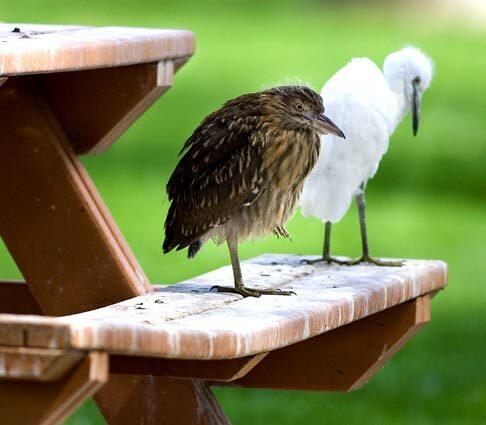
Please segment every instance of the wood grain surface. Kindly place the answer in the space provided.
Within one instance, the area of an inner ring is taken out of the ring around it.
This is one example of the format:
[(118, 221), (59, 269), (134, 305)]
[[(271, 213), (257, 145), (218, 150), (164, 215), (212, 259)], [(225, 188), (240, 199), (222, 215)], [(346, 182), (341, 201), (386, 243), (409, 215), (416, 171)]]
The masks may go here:
[(260, 298), (242, 298), (237, 295), (209, 292), (213, 284), (232, 284), (231, 268), (225, 267), (205, 275), (100, 309), (61, 318), (46, 318), (31, 316), (0, 315), (0, 329), (9, 324), (9, 339), (15, 331), (20, 334), (36, 327), (53, 328), (55, 337), (41, 341), (38, 336), (36, 343), (54, 348), (65, 348), (107, 350), (111, 353), (186, 359), (220, 359), (242, 357), (278, 349), (340, 327), (410, 300), (442, 289), (446, 285), (447, 265), (441, 261), (407, 260), (402, 268), (392, 268), (363, 265), (351, 267), (300, 264), (302, 257), (291, 255), (265, 255), (243, 263), (243, 271), (248, 286), (278, 288), (296, 291), (296, 296), (264, 296)]
[(185, 30), (135, 28), (129, 27), (92, 27), (41, 25), (14, 23), (10, 24), (0, 24), (0, 75), (11, 75), (66, 71), (109, 67), (189, 57), (195, 52), (195, 38), (192, 32)]
[(12, 425), (59, 425), (64, 423), (68, 416), (74, 412), (85, 399), (93, 395), (108, 380), (108, 357), (107, 353), (92, 352), (85, 355), (72, 371), (59, 380), (47, 383), (43, 382), (6, 381), (0, 383), (0, 399), (1, 423)]

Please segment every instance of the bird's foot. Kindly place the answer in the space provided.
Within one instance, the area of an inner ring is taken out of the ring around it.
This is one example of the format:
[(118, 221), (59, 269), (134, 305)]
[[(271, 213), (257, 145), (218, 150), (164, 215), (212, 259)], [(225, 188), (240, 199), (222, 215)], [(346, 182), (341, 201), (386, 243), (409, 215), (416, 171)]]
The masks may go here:
[(232, 293), (241, 295), (244, 297), (254, 297), (258, 298), (262, 295), (286, 295), (284, 296), (296, 295), (295, 291), (283, 291), (279, 289), (268, 290), (262, 289), (263, 290), (258, 289), (254, 289), (243, 286), (238, 288), (234, 287), (218, 286), (219, 285), (210, 287), (210, 291), (216, 290), (218, 292)]
[(331, 264), (333, 263), (341, 265), (351, 265), (351, 262), (352, 264), (354, 260), (342, 260), (335, 257), (329, 256), (323, 256), (323, 257), (316, 259), (312, 260), (306, 259), (301, 260), (301, 264), (308, 265), (313, 265), (319, 263), (324, 263)]
[(291, 236), (285, 228), (286, 227), (280, 226), (276, 226), (273, 230), (274, 234), (278, 237), (276, 238), (282, 237), (290, 240), (291, 241), (292, 241), (292, 237)]
[(365, 263), (372, 264), (377, 266), (392, 267), (399, 267), (403, 266), (404, 262), (403, 260), (393, 261), (382, 260), (377, 258), (372, 257), (369, 255), (363, 255), (362, 257), (346, 262), (347, 265), (355, 265)]

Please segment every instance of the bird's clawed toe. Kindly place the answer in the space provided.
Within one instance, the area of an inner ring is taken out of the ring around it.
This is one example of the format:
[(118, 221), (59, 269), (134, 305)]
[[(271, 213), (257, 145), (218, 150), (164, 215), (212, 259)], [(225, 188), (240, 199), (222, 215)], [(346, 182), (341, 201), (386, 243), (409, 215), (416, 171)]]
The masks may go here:
[(333, 257), (329, 256), (311, 260), (307, 259), (304, 259), (299, 262), (303, 265), (312, 265), (320, 263), (328, 264), (332, 264), (334, 263), (339, 265), (352, 266), (365, 263), (385, 267), (400, 267), (404, 265), (405, 261), (401, 260), (395, 261), (388, 261), (379, 259), (369, 256), (363, 256), (357, 259), (343, 260)]
[(211, 289), (211, 291), (216, 288), (217, 292), (230, 293), (241, 295), (246, 298), (247, 297), (253, 297), (257, 298), (261, 296), (260, 292), (256, 290), (244, 287), (234, 288), (236, 287), (214, 286)]
[(218, 292), (238, 294), (244, 297), (254, 297), (258, 298), (262, 295), (282, 295), (286, 296), (295, 295), (297, 294), (293, 291), (285, 291), (278, 289), (270, 289), (266, 290), (254, 289), (243, 286), (237, 288), (233, 287), (220, 286), (216, 285), (211, 287), (210, 291), (216, 290)]
[(351, 266), (359, 263), (359, 261), (350, 259), (351, 260), (341, 260), (333, 257), (327, 262), (331, 263), (335, 263), (340, 265)]
[(229, 293), (241, 295), (244, 297), (250, 297), (248, 296), (256, 297), (260, 297), (260, 294), (255, 290), (250, 289), (245, 287), (241, 288), (238, 289), (234, 287), (224, 286), (215, 285), (210, 288), (210, 292), (216, 291), (217, 292), (225, 293)]
[(300, 261), (300, 264), (303, 265), (313, 265), (318, 263), (325, 262), (324, 258), (317, 258), (319, 259), (314, 259), (312, 260), (308, 259), (304, 259)]
[(262, 295), (285, 295), (283, 296), (298, 295), (293, 291), (284, 291), (280, 289), (276, 289), (272, 290), (255, 290), (257, 291)]
[(401, 260), (395, 261), (389, 261), (383, 260), (369, 256), (364, 256), (360, 258), (353, 261), (351, 265), (366, 263), (378, 266), (387, 267), (400, 267), (404, 265), (405, 261)]
[(288, 231), (286, 230), (284, 226), (277, 226), (273, 229), (273, 233), (278, 237), (276, 238), (282, 237), (290, 240), (291, 242), (292, 240), (292, 238)]
[(381, 266), (396, 267), (400, 267), (404, 265), (405, 261), (401, 260), (395, 261), (388, 261), (377, 259), (371, 257), (366, 261), (374, 265)]
[(355, 260), (342, 260), (331, 256), (327, 256), (312, 260), (306, 259), (301, 260), (300, 264), (307, 265), (312, 265), (320, 263), (324, 263), (329, 265), (335, 263), (335, 264), (344, 265), (352, 265), (356, 264)]

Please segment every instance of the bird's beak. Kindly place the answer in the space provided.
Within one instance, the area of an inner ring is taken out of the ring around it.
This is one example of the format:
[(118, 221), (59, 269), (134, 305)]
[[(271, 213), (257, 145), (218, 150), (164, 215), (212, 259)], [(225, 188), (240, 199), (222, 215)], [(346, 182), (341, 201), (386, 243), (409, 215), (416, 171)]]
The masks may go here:
[(339, 137), (344, 139), (346, 138), (344, 134), (339, 128), (338, 126), (331, 121), (328, 117), (323, 114), (319, 114), (316, 120), (317, 127), (320, 130), (322, 134), (331, 134)]
[(420, 113), (421, 99), (422, 95), (419, 86), (419, 82), (414, 80), (412, 83), (413, 88), (412, 107), (412, 117), (413, 135), (416, 136), (418, 131), (419, 125)]

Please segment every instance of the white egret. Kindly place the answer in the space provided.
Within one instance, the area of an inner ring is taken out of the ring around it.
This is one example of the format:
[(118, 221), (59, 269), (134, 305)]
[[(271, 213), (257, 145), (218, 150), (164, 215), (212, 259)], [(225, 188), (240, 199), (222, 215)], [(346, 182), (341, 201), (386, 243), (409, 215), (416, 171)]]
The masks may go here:
[[(388, 149), (389, 138), (410, 109), (412, 109), (413, 135), (417, 134), (419, 124), (420, 106), (423, 93), (430, 86), (433, 70), (432, 61), (418, 49), (413, 47), (407, 47), (399, 51), (391, 53), (384, 61), (383, 73), (374, 62), (367, 58), (354, 58), (324, 85), (321, 94), (326, 100), (326, 114), (346, 135), (346, 141), (339, 140), (334, 136), (321, 136), (321, 153), (317, 163), (305, 182), (300, 202), (303, 215), (317, 217), (325, 223), (325, 234), (322, 258), (313, 262), (322, 261), (349, 264), (364, 262), (388, 266), (398, 266), (402, 263), (375, 259), (370, 255), (367, 238), (365, 208), (365, 190), (367, 182), (375, 175), (382, 157)], [(362, 257), (356, 260), (346, 261), (335, 259), (330, 254), (331, 225), (341, 220), (354, 198), (356, 198), (359, 214), (362, 245)]]

